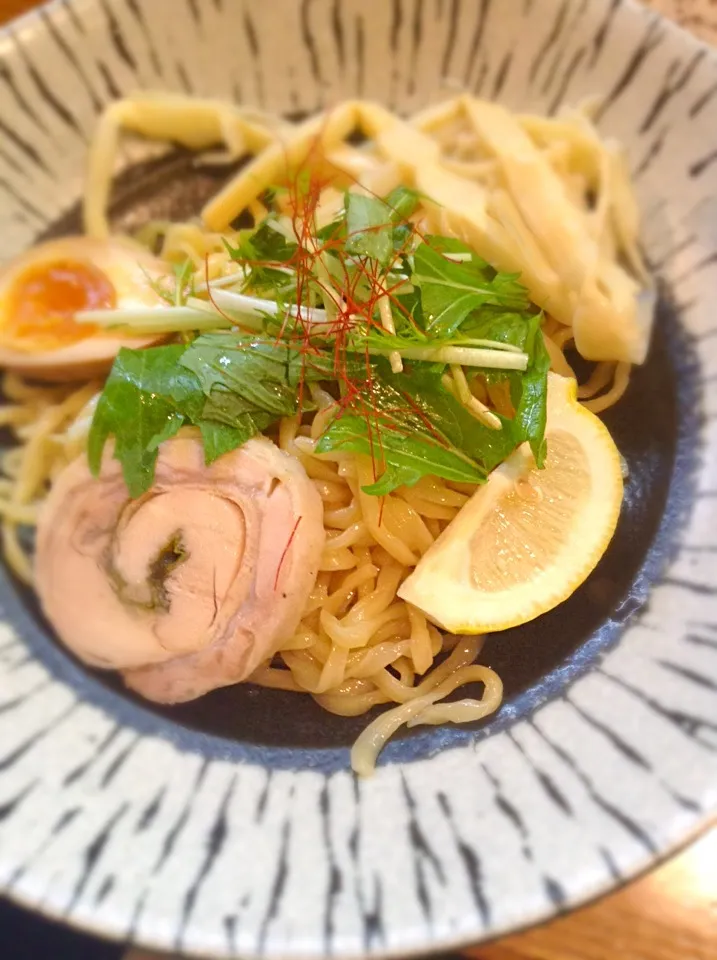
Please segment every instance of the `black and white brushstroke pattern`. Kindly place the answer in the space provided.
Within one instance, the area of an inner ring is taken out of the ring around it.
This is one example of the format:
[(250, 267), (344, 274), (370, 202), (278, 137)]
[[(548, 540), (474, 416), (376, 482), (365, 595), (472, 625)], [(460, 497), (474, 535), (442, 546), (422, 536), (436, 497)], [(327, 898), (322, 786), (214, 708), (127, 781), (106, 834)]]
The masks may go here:
[(310, 111), (348, 95), (367, 96), (408, 112), (462, 88), (541, 112), (601, 92), (600, 125), (628, 145), (646, 215), (646, 242), (650, 257), (672, 284), (698, 354), (703, 413), (698, 432), (700, 467), (693, 509), (680, 519), (679, 544), (645, 611), (597, 666), (526, 719), (488, 738), (413, 763), (382, 765), (373, 779), (359, 782), (346, 770), (280, 769), (183, 748), (169, 736), (139, 733), (33, 656), (10, 622), (0, 624), (0, 887), (18, 900), (97, 931), (173, 949), (220, 957), (397, 954), (491, 937), (580, 902), (639, 871), (688, 836), (717, 805), (717, 201), (717, 58), (642, 8), (618, 0), (140, 0), (59, 0), (0, 36), (0, 255), (11, 255), (32, 241), (80, 195), (86, 147), (100, 110), (113, 96), (144, 86), (232, 98), (278, 111)]

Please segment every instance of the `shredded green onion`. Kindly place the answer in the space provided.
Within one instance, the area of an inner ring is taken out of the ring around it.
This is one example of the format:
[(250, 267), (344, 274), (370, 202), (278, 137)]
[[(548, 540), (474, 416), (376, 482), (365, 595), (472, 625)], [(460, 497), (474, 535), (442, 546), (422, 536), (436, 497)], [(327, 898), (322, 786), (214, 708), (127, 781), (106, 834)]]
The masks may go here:
[[(522, 352), (516, 353), (490, 349), (456, 346), (425, 347), (419, 346), (406, 346), (397, 351), (403, 359), (465, 366), (524, 371), (528, 364), (528, 355)], [(395, 349), (370, 346), (367, 353), (377, 356), (389, 356)], [(362, 346), (346, 348), (358, 352), (364, 352), (366, 348)]]
[(188, 306), (178, 307), (119, 308), (121, 309), (83, 311), (76, 314), (74, 318), (78, 323), (95, 325), (108, 329), (129, 333), (129, 335), (170, 333), (188, 331), (205, 331), (220, 328), (228, 328), (235, 325), (213, 310), (198, 310)]

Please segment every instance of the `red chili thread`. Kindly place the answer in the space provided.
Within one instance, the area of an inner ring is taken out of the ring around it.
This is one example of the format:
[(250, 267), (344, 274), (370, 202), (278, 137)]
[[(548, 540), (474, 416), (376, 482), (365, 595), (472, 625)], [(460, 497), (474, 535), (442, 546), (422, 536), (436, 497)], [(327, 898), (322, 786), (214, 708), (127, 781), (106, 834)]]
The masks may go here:
[(299, 516), (292, 530), (282, 554), (278, 565), (274, 582), (274, 591), (278, 590), (278, 584), (281, 571), (287, 555), (295, 537), (298, 528), (302, 518), (303, 517)]
[[(277, 197), (275, 202), (280, 212), (290, 217), (297, 248), (287, 261), (243, 261), (253, 267), (292, 267), (296, 273), (296, 307), (297, 330), (287, 335), (286, 329), (292, 312), (287, 311), (276, 342), (287, 343), (301, 354), (301, 369), (298, 385), (298, 410), (302, 411), (307, 373), (312, 367), (311, 358), (322, 354), (312, 339), (311, 325), (304, 311), (309, 308), (308, 287), (312, 283), (328, 296), (328, 286), (315, 277), (316, 260), (328, 253), (335, 255), (345, 282), (336, 286), (341, 299), (336, 316), (325, 332), (334, 341), (333, 354), (334, 374), (342, 395), (336, 402), (339, 416), (351, 409), (366, 420), (374, 480), (378, 479), (378, 464), (385, 466), (381, 427), (401, 432), (400, 425), (392, 421), (389, 410), (379, 411), (374, 401), (375, 387), (368, 349), (364, 350), (366, 377), (362, 381), (349, 373), (347, 341), (353, 330), (362, 325), (369, 329), (382, 329), (380, 322), (374, 317), (379, 299), (388, 295), (393, 307), (418, 331), (415, 320), (394, 293), (405, 281), (401, 280), (389, 285), (379, 263), (372, 258), (354, 257), (349, 271), (344, 237), (331, 237), (319, 242), (316, 214), (323, 190), (341, 180), (356, 184), (357, 180), (325, 157), (320, 132), (308, 146), (304, 156), (293, 164), (286, 154), (286, 197)], [(416, 226), (406, 217), (397, 221), (411, 227), (403, 248), (395, 252), (393, 260), (383, 270), (386, 275), (401, 260), (415, 236), (424, 239)], [(407, 405), (441, 443), (446, 443), (411, 397), (403, 395)], [(356, 290), (363, 281), (368, 285), (368, 292), (361, 300)], [(335, 170), (337, 175), (325, 176), (326, 168)], [(286, 555), (298, 525), (298, 520), (286, 549)], [(381, 498), (380, 523), (385, 498)], [(208, 277), (208, 260), (204, 266)]]

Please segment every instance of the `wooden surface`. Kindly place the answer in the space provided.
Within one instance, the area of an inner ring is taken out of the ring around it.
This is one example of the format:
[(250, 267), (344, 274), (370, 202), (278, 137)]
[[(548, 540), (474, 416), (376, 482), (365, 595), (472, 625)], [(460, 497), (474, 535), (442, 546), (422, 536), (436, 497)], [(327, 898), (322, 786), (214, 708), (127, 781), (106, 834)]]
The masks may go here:
[(469, 952), (471, 960), (715, 960), (717, 956), (717, 828), (714, 828), (684, 852), (640, 880), (590, 906), (538, 928)]
[(0, 23), (10, 20), (19, 15), (25, 12), (38, 4), (32, 0), (0, 0)]
[[(686, 850), (638, 881), (590, 906), (535, 929), (468, 952), (470, 960), (717, 960), (717, 826)], [(649, 0), (649, 5), (679, 20), (684, 26), (708, 40), (717, 39), (717, 0)], [(0, 22), (9, 20), (36, 5), (32, 0), (0, 0)], [(132, 950), (125, 960), (147, 960), (154, 955)]]

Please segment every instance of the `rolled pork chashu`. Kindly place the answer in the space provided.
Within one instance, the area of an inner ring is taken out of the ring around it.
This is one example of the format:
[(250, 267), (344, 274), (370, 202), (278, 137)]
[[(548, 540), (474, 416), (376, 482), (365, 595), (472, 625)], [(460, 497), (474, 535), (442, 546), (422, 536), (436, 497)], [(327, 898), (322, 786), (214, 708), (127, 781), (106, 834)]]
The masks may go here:
[(169, 703), (191, 700), (211, 690), (244, 680), (295, 631), (315, 580), (325, 539), (322, 501), (299, 461), (283, 453), (267, 438), (255, 438), (206, 467), (200, 440), (184, 436), (164, 442), (160, 449), (153, 488), (136, 501), (129, 499), (119, 463), (106, 454), (100, 477), (92, 478), (84, 457), (70, 465), (53, 485), (39, 523), (36, 559), (37, 590), (45, 612), (64, 644), (85, 662), (96, 667), (121, 670), (127, 685), (148, 699)]

